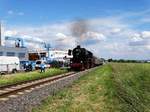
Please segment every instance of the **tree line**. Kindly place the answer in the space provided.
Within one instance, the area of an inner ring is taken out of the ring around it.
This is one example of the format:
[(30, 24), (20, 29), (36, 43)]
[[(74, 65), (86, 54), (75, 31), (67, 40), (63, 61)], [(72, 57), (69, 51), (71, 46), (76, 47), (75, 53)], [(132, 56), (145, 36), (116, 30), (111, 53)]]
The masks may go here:
[(108, 58), (108, 62), (114, 62), (127, 63), (147, 63), (147, 61), (145, 60), (132, 60), (120, 59), (114, 59), (110, 58), (109, 60)]

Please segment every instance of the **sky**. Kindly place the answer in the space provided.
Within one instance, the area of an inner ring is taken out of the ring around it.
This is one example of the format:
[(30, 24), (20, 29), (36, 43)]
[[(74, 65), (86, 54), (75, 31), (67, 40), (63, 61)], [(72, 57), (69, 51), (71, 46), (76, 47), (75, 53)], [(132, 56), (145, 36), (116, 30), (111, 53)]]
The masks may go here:
[[(19, 37), (30, 40), (43, 41), (50, 43), (52, 47), (64, 49), (73, 48), (78, 44), (92, 51), (94, 55), (108, 59), (108, 58), (121, 59), (150, 59), (150, 0), (0, 0), (0, 21), (2, 22), (3, 32), (3, 37), (6, 36)], [(28, 43), (28, 46), (37, 48), (40, 46), (35, 43)], [(13, 42), (5, 41), (5, 44), (8, 45), (13, 44)]]

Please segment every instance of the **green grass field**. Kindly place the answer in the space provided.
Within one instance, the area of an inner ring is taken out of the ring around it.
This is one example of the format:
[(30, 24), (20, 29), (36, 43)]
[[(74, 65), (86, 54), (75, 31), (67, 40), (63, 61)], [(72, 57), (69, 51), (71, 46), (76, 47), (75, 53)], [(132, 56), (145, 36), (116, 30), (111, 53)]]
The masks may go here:
[(19, 73), (15, 74), (7, 75), (0, 76), (0, 87), (3, 86), (13, 84), (22, 82), (27, 81), (33, 80), (37, 79), (44, 78), (56, 75), (67, 72), (66, 70), (57, 69), (55, 68), (50, 68), (52, 69), (47, 69), (45, 73), (40, 73), (39, 71), (29, 72), (23, 73)]
[(125, 63), (127, 64), (117, 63), (111, 63), (100, 67), (94, 71), (89, 73), (85, 76), (82, 77), (71, 86), (72, 87), (67, 88), (53, 96), (49, 96), (47, 100), (43, 101), (42, 105), (38, 108), (33, 109), (33, 112), (150, 112), (150, 64), (135, 64), (129, 63), (131, 64)]

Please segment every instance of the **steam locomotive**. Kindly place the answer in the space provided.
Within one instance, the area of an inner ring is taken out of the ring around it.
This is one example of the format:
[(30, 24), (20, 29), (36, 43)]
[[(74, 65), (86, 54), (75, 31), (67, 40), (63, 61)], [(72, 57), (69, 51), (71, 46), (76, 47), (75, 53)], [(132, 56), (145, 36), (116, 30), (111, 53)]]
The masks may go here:
[(72, 53), (73, 57), (72, 59), (71, 57), (70, 64), (70, 68), (73, 70), (79, 71), (91, 68), (96, 66), (101, 65), (103, 64), (103, 60), (100, 59), (94, 56), (93, 57), (93, 53), (84, 48), (81, 48), (79, 44), (77, 47), (72, 50), (70, 50), (68, 51), (68, 55), (71, 55)]

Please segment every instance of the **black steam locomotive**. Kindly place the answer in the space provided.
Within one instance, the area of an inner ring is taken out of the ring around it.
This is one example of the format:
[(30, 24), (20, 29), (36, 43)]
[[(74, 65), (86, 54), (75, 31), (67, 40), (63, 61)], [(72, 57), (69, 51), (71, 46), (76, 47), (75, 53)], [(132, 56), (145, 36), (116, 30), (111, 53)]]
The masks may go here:
[(96, 66), (101, 65), (103, 64), (102, 60), (97, 58), (98, 57), (93, 56), (93, 53), (89, 51), (84, 48), (82, 48), (78, 45), (77, 47), (72, 50), (69, 50), (68, 53), (70, 56), (72, 53), (73, 57), (72, 59), (71, 57), (70, 64), (70, 68), (73, 70), (79, 70), (77, 71), (88, 69)]

